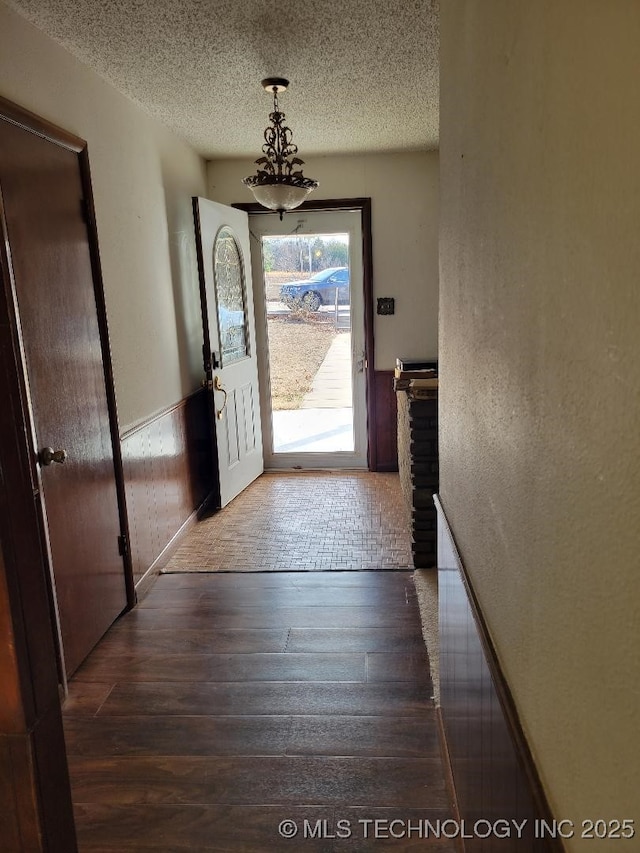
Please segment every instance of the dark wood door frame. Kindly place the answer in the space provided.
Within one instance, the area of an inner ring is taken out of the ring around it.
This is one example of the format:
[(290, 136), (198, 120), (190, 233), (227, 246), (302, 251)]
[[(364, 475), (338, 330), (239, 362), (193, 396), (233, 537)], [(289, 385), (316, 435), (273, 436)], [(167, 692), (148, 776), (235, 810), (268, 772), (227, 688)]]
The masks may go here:
[[(294, 210), (311, 212), (332, 211), (359, 211), (361, 216), (363, 273), (363, 292), (366, 377), (367, 438), (367, 458), (369, 471), (378, 471), (376, 440), (376, 420), (375, 353), (373, 295), (373, 279), (371, 198), (363, 198), (331, 199), (316, 199), (304, 202)], [(252, 215), (256, 214), (278, 216), (277, 212), (268, 210), (259, 204), (253, 203), (236, 203), (231, 205)]]
[[(56, 628), (52, 606), (51, 578), (46, 546), (46, 531), (33, 443), (33, 419), (19, 325), (5, 214), (0, 186), (0, 392), (4, 402), (0, 419), (0, 620), (0, 682), (4, 696), (0, 706), (0, 789), (10, 792), (16, 811), (0, 817), (1, 837), (9, 839), (9, 849), (74, 853), (76, 845), (58, 688), (62, 676), (55, 644)], [(0, 97), (0, 121), (5, 121), (77, 154), (81, 174), (108, 405), (121, 529), (125, 542), (129, 541), (121, 450), (94, 207), (86, 142), (12, 103)], [(126, 546), (123, 558), (129, 608), (136, 602), (129, 550)]]

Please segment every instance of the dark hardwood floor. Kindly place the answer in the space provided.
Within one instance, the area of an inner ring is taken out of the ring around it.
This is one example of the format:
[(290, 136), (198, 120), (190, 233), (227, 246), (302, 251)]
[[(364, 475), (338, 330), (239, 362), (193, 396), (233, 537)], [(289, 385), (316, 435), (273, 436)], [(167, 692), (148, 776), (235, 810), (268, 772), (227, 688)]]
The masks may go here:
[[(161, 576), (142, 604), (117, 622), (74, 677), (63, 713), (81, 853), (248, 851), (344, 851), (423, 850), (454, 853), (453, 841), (425, 839), (424, 823), (452, 818), (440, 753), (429, 671), (411, 572), (361, 572), (241, 574), (171, 574)], [(297, 836), (285, 840), (278, 832), (283, 820), (296, 821)]]

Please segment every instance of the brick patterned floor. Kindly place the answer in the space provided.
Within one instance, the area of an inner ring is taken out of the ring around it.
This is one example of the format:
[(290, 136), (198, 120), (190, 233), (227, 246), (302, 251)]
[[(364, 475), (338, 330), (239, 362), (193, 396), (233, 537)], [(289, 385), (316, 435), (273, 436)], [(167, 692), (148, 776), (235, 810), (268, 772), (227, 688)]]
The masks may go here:
[(166, 566), (163, 572), (206, 571), (313, 571), (406, 570), (413, 567), (406, 511), (397, 474), (361, 472), (296, 472), (264, 474), (224, 509), (197, 524)]

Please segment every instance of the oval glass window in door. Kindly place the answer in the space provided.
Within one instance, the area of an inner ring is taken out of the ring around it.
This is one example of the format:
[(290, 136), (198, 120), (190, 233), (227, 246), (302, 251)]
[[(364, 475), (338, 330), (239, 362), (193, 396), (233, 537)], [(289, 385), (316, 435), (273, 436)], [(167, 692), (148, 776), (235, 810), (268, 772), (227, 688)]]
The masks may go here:
[(214, 277), (221, 359), (221, 366), (223, 367), (248, 356), (245, 279), (241, 251), (232, 229), (224, 225), (216, 236), (213, 252)]

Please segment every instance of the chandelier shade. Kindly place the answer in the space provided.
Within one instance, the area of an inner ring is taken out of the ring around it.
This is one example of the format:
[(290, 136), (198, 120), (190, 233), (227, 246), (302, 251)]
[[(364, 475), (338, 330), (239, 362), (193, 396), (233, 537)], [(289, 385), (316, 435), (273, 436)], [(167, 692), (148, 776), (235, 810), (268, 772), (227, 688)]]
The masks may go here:
[(278, 93), (286, 90), (289, 84), (285, 78), (268, 78), (262, 81), (262, 87), (273, 95), (273, 112), (269, 115), (270, 125), (264, 132), (263, 156), (254, 161), (259, 168), (255, 174), (244, 179), (243, 184), (252, 191), (257, 202), (268, 209), (278, 211), (282, 220), (284, 212), (298, 207), (313, 189), (318, 187), (318, 182), (305, 177), (299, 168), (305, 162), (297, 156), (297, 146), (292, 143), (292, 130), (284, 125), (285, 115), (279, 110)]

